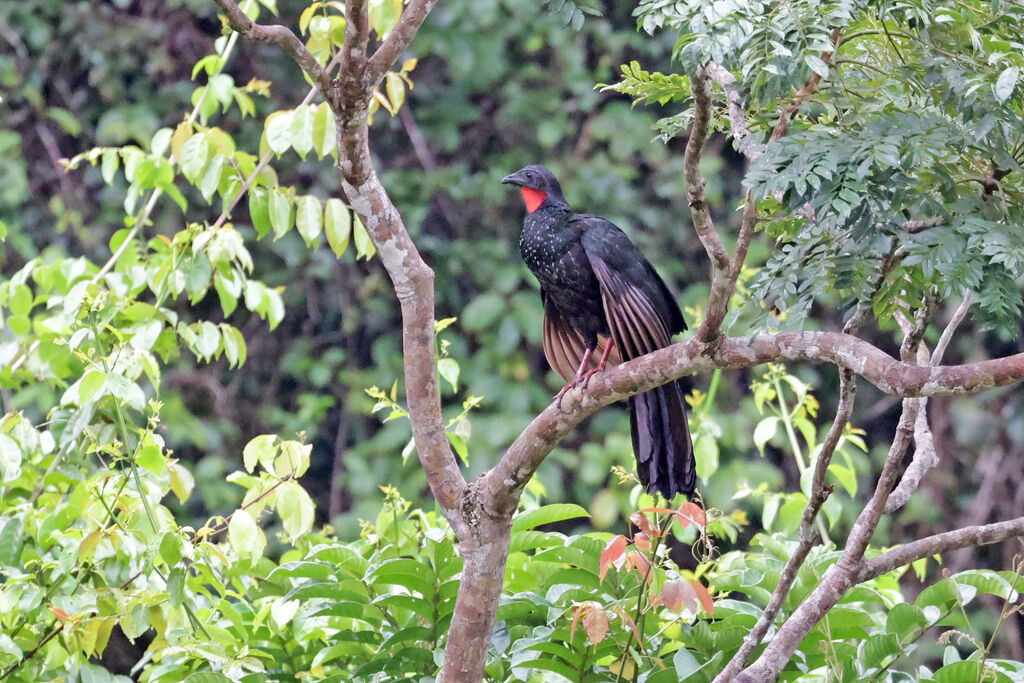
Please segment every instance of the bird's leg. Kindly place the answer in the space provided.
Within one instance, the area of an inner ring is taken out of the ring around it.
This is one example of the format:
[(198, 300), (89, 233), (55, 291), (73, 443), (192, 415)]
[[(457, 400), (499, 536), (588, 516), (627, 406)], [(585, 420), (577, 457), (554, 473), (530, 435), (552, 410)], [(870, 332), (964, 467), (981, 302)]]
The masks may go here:
[(608, 337), (602, 355), (596, 368), (586, 373), (580, 380), (583, 384), (585, 388), (588, 386), (590, 378), (596, 373), (604, 370), (605, 368), (608, 357), (614, 345), (614, 340), (610, 337)]
[(589, 363), (594, 349), (587, 348), (582, 358), (578, 369), (573, 379), (564, 386), (555, 397), (555, 401), (560, 401), (564, 394), (572, 388), (578, 385), (583, 379), (585, 374), (585, 370)]
[(607, 360), (614, 345), (614, 340), (609, 337), (596, 368), (590, 370), (586, 370), (592, 356), (594, 349), (587, 348), (583, 356), (580, 365), (573, 379), (562, 388), (554, 399), (559, 401), (570, 389), (581, 385), (585, 388), (588, 386), (590, 378), (596, 373), (604, 370), (606, 366)]

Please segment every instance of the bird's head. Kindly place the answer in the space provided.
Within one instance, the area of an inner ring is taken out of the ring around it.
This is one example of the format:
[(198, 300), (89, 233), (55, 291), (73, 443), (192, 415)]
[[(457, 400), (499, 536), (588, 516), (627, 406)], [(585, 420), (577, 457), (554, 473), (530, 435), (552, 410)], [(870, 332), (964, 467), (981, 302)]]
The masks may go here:
[(502, 183), (514, 185), (520, 187), (528, 212), (532, 213), (547, 203), (565, 204), (560, 184), (551, 171), (542, 165), (534, 164), (525, 167), (516, 172), (506, 176), (502, 179)]

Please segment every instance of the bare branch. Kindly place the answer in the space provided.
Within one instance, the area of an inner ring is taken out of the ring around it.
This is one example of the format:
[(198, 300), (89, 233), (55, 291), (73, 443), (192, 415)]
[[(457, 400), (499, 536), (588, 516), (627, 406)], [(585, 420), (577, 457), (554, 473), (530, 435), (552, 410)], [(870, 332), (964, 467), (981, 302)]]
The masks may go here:
[[(935, 448), (933, 434), (928, 421), (925, 399), (916, 399), (922, 402), (915, 422), (914, 433), (914, 454), (913, 459), (886, 504), (886, 513), (897, 510), (906, 504), (913, 492), (917, 490), (925, 474), (937, 464), (939, 458)], [(930, 356), (922, 344), (918, 350), (918, 364), (926, 363), (934, 367), (939, 364), (956, 329), (966, 316), (971, 304), (971, 293), (967, 290), (963, 299), (945, 328), (934, 351)]]
[(734, 678), (746, 664), (750, 656), (763, 639), (783, 604), (809, 552), (816, 542), (814, 524), (821, 507), (834, 489), (825, 480), (828, 466), (852, 412), (856, 388), (855, 377), (851, 371), (844, 369), (841, 373), (839, 401), (835, 417), (824, 441), (814, 471), (811, 496), (804, 510), (799, 531), (799, 542), (780, 575), (779, 581), (758, 621), (744, 639), (743, 643), (724, 669), (714, 678), (714, 683), (726, 683)]
[(871, 344), (852, 335), (834, 332), (782, 332), (751, 337), (722, 337), (708, 355), (706, 344), (695, 338), (665, 348), (594, 375), (585, 390), (577, 388), (565, 393), (560, 406), (555, 402), (537, 416), (509, 448), (493, 469), (486, 473), (481, 484), (481, 498), (494, 497), (495, 514), (514, 506), (520, 492), (549, 451), (578, 423), (604, 406), (687, 375), (716, 368), (735, 369), (782, 361), (814, 361), (831, 363), (854, 372), (888, 394), (900, 397), (973, 394), (986, 389), (1015, 383), (1024, 379), (1024, 353), (1006, 357), (956, 366), (920, 366), (898, 361)]
[(903, 231), (913, 234), (941, 225), (945, 222), (945, 218), (936, 217), (931, 218), (908, 220), (902, 224)]
[(424, 20), (438, 0), (412, 0), (405, 9), (395, 27), (386, 37), (380, 46), (369, 59), (364, 77), (364, 84), (369, 92), (380, 83), (385, 74), (401, 55), (408, 46), (420, 28)]
[(857, 582), (866, 581), (903, 566), (919, 559), (968, 547), (975, 547), (995, 543), (1024, 535), (1024, 516), (1009, 520), (980, 526), (966, 527), (930, 536), (910, 542), (892, 549), (874, 558), (865, 560), (857, 576)]
[(328, 73), (289, 28), (281, 25), (259, 25), (249, 19), (234, 0), (213, 0), (225, 14), (226, 22), (230, 28), (251, 40), (276, 44), (281, 46), (310, 78), (322, 92), (327, 93), (331, 87), (331, 79)]
[(695, 100), (695, 116), (684, 154), (685, 177), (688, 187), (687, 194), (695, 229), (712, 263), (713, 274), (723, 274), (729, 268), (729, 259), (726, 249), (711, 220), (707, 205), (705, 191), (706, 182), (700, 172), (699, 166), (704, 145), (709, 134), (711, 110), (710, 80), (704, 68), (700, 67), (693, 79), (692, 89)]
[[(809, 78), (807, 82), (795, 95), (791, 102), (786, 105), (780, 113), (779, 121), (770, 137), (770, 141), (778, 139), (787, 133), (793, 115), (804, 102), (815, 94), (823, 77), (814, 72)], [(830, 66), (834, 54), (842, 35), (842, 27), (835, 27), (832, 34), (833, 51), (822, 53), (821, 60)]]
[(917, 414), (917, 402), (905, 399), (899, 424), (873, 495), (856, 520), (847, 539), (843, 554), (818, 586), (787, 619), (755, 662), (734, 679), (740, 683), (758, 683), (775, 679), (809, 632), (858, 580), (857, 575), (863, 565), (863, 554), (884, 511), (884, 504), (899, 473), (899, 464), (911, 440), (912, 426)]
[(965, 291), (961, 302), (943, 331), (931, 355), (930, 364), (935, 367), (940, 364), (950, 341), (958, 328), (965, 318), (973, 302), (972, 291)]
[(698, 68), (692, 80), (692, 90), (695, 100), (695, 116), (685, 150), (684, 167), (688, 201), (695, 230), (708, 255), (711, 266), (711, 286), (707, 314), (695, 336), (705, 343), (710, 342), (720, 335), (720, 324), (732, 290), (729, 279), (730, 267), (730, 258), (722, 240), (715, 228), (707, 206), (705, 190), (706, 182), (699, 169), (703, 148), (709, 132), (711, 112), (711, 96), (710, 79), (704, 66)]
[(720, 86), (725, 94), (728, 108), (728, 116), (733, 139), (737, 150), (751, 163), (764, 153), (764, 146), (758, 142), (750, 133), (746, 119), (746, 113), (743, 102), (744, 94), (736, 79), (730, 71), (710, 60), (705, 68), (707, 74), (714, 82)]
[(346, 0), (346, 21), (344, 39), (342, 47), (342, 63), (341, 70), (342, 78), (350, 87), (345, 94), (349, 98), (359, 97), (366, 98), (370, 92), (362, 86), (362, 80), (367, 59), (367, 49), (369, 37), (369, 25), (367, 13), (367, 0)]

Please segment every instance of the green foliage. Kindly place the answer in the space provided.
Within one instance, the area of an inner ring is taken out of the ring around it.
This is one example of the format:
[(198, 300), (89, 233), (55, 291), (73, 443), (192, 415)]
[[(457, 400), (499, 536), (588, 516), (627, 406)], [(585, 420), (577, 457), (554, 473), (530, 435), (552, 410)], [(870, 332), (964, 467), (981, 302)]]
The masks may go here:
[[(306, 84), (233, 36), (191, 37), (215, 48), (191, 69), (192, 82), (140, 78), (126, 55), (152, 44), (143, 27), (159, 20), (115, 21), (117, 31), (99, 35), (95, 16), (125, 3), (44, 3), (0, 9), (0, 21), (21, 28), (16, 58), (0, 54), (0, 82), (15, 86), (0, 140), (0, 237), (7, 260), (0, 288), (0, 672), (13, 680), (122, 680), (97, 663), (121, 634), (136, 646), (144, 681), (388, 680), (436, 676), (462, 564), (450, 530), (437, 514), (399, 496), (424, 489), (404, 421), (394, 310), (363, 225), (334, 191), (335, 122), (322, 102), (300, 102)], [(765, 227), (783, 248), (741, 291), (748, 302), (768, 297), (791, 321), (812, 301), (870, 301), (883, 319), (899, 306), (895, 293), (955, 295), (972, 286), (988, 321), (1006, 327), (1017, 315), (1021, 266), (1014, 127), (1020, 103), (1017, 9), (905, 4), (873, 17), (840, 3), (755, 4), (642, 2), (643, 27), (687, 28), (674, 49), (687, 71), (708, 54), (743, 76), (756, 134), (768, 131), (780, 104), (815, 74), (824, 78), (815, 99), (802, 105), (790, 134), (770, 145), (749, 178), (766, 207)], [(539, 159), (561, 169), (573, 202), (621, 222), (651, 254), (678, 253), (683, 192), (678, 155), (648, 141), (655, 117), (591, 88), (628, 59), (616, 91), (671, 108), (688, 97), (689, 76), (641, 68), (669, 54), (672, 42), (625, 32), (622, 7), (555, 1), (543, 4), (455, 0), (440, 4), (415, 43), (432, 58), (404, 62), (375, 96), (375, 149), (397, 201), (437, 273), (441, 311), (460, 315), (438, 321), (438, 366), (452, 447), (471, 470), (486, 468), (551, 395), (538, 377), (539, 300), (512, 252), (516, 219), (497, 214), (500, 172)], [(710, 510), (655, 501), (635, 487), (623, 416), (606, 410), (555, 454), (528, 488), (528, 501), (514, 522), (508, 573), (487, 669), (493, 680), (711, 680), (753, 625), (790, 553), (820, 441), (815, 388), (831, 379), (774, 367), (748, 387), (715, 373), (706, 392), (692, 391), (694, 446)], [(993, 634), (1019, 600), (1017, 574), (975, 570), (944, 577), (911, 601), (900, 592), (899, 570), (854, 589), (800, 648), (784, 679), (1020, 679), (1020, 664), (996, 657)], [(829, 474), (837, 489), (825, 507), (826, 533), (842, 533), (868, 461), (860, 430), (849, 427)], [(80, 148), (79, 133), (101, 146), (73, 157), (66, 165), (94, 205), (37, 182), (39, 163), (54, 163), (35, 141), (36, 125), (62, 133), (60, 148)], [(302, 39), (324, 65), (336, 56), (345, 25), (337, 3), (317, 2), (295, 9)], [(326, 442), (344, 454), (346, 504), (332, 516), (339, 533), (321, 527)], [(218, 402), (239, 403), (237, 423), (196, 401), (181, 385), (191, 373), (233, 388)], [(827, 547), (813, 553), (779, 619), (807, 595), (838, 555)], [(712, 203), (730, 206), (729, 166), (708, 156)], [(401, 2), (374, 2), (370, 20), (377, 37), (395, 25)], [(53, 102), (77, 78), (91, 89), (79, 116)], [(701, 271), (687, 256), (658, 264), (673, 283)], [(240, 50), (276, 81), (246, 80), (232, 55)], [(879, 262), (901, 246), (904, 254), (880, 287), (871, 280)], [(1000, 621), (978, 617), (979, 594), (1005, 601)], [(680, 110), (657, 124), (666, 139), (688, 126), (689, 112)], [(786, 218), (766, 211), (810, 203), (814, 218)], [(905, 219), (935, 216), (942, 224), (905, 235)], [(844, 27), (839, 61), (826, 61), (834, 27)], [(991, 193), (977, 190), (994, 167), (1009, 172)], [(422, 159), (409, 150), (415, 129), (430, 143)], [(214, 26), (209, 2), (186, 2)], [(240, 401), (248, 382), (263, 402)], [(386, 412), (380, 430), (363, 415)], [(381, 506), (377, 484), (394, 481)], [(57, 61), (45, 47), (68, 45)]]
[[(772, 307), (752, 307), (752, 325), (801, 324), (812, 303), (828, 296), (845, 307), (855, 302), (870, 304), (879, 320), (888, 321), (896, 310), (914, 306), (933, 289), (943, 298), (954, 298), (969, 290), (978, 293), (977, 317), (1008, 338), (1018, 331), (1023, 301), (1020, 294), (1022, 171), (1021, 98), (1014, 96), (1021, 73), (1018, 24), (1024, 16), (1019, 5), (922, 1), (883, 6), (876, 13), (846, 2), (750, 3), (641, 1), (636, 13), (644, 30), (668, 29), (678, 33), (676, 55), (688, 73), (709, 58), (737, 73), (744, 88), (752, 132), (762, 134), (775, 124), (779, 103), (800, 91), (789, 132), (767, 144), (744, 181), (767, 211), (761, 224), (779, 246), (752, 285), (754, 302), (771, 301)], [(644, 101), (660, 98), (654, 85), (680, 76), (645, 73), (632, 64), (616, 88)], [(686, 126), (688, 112), (668, 120), (664, 129), (672, 135)], [(906, 229), (918, 220), (934, 227), (921, 231)], [(670, 97), (687, 95), (681, 81)]]

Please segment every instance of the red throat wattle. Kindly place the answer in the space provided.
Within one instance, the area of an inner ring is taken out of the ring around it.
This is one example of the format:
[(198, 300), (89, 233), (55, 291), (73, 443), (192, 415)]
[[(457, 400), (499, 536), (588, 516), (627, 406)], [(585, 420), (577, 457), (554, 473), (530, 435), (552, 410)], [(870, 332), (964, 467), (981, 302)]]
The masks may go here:
[(548, 195), (542, 190), (526, 187), (525, 186), (520, 188), (528, 212), (531, 213), (535, 211), (547, 199)]

